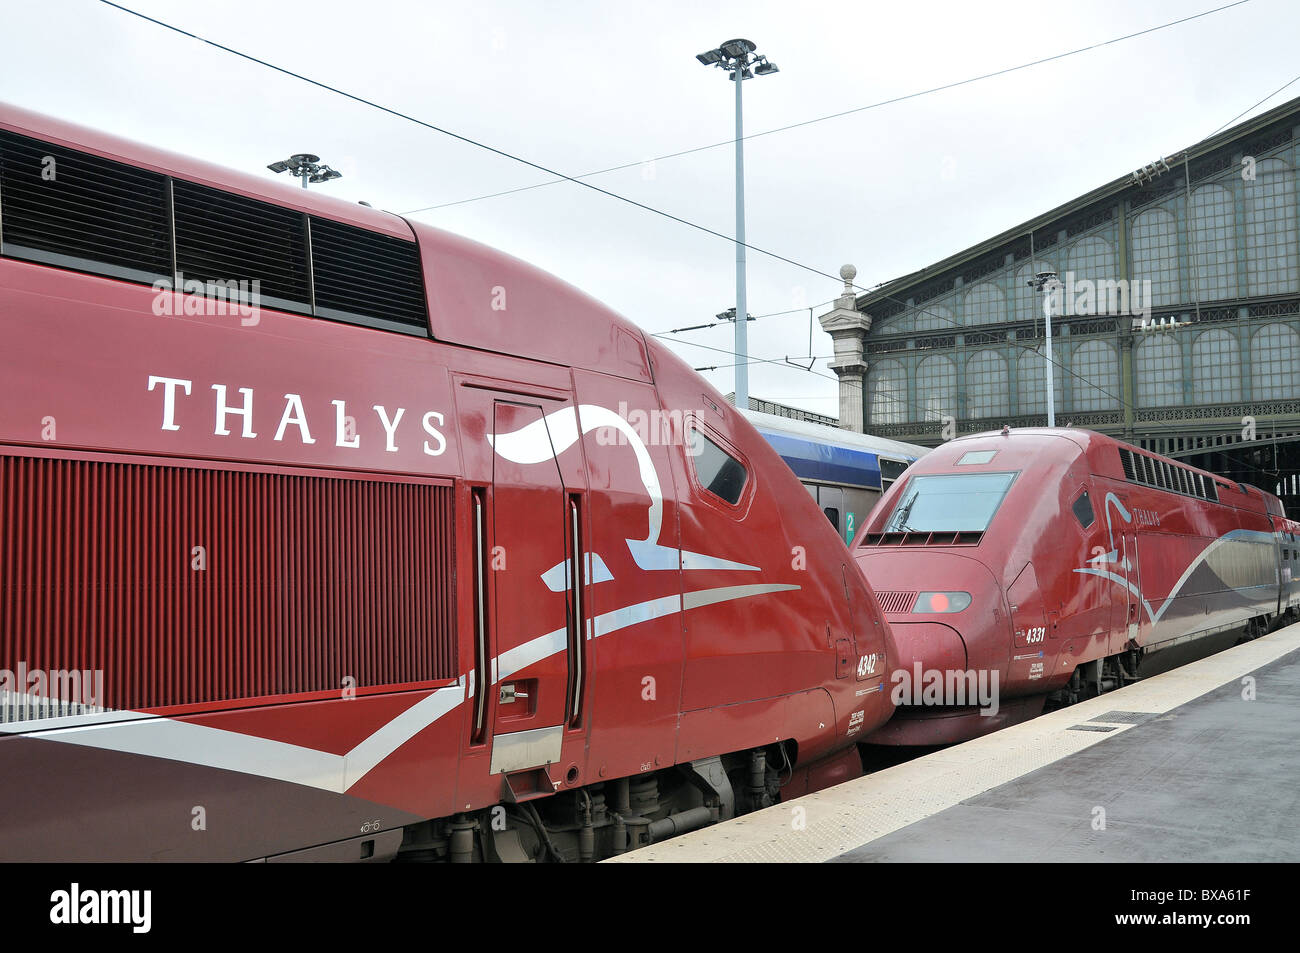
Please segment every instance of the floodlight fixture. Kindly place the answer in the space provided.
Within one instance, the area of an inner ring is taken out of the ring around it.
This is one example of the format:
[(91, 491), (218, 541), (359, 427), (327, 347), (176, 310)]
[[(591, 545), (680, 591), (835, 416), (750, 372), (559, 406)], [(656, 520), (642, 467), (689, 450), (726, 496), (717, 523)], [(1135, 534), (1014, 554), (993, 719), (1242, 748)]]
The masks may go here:
[(267, 168), (278, 174), (287, 171), (301, 179), (303, 189), (308, 187), (308, 182), (319, 183), (330, 181), (341, 177), (341, 173), (320, 162), (319, 156), (309, 153), (298, 153), (285, 160), (281, 160), (268, 164)]

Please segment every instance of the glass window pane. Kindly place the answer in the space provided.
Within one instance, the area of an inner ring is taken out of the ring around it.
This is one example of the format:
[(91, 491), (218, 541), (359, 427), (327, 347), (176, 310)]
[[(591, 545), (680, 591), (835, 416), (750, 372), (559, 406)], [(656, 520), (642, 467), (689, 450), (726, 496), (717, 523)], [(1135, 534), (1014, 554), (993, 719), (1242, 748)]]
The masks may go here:
[(1001, 504), (1016, 473), (972, 473), (959, 475), (930, 475), (914, 477), (905, 490), (885, 526), (885, 532), (977, 532), (985, 530)]
[(1085, 490), (1075, 502), (1072, 507), (1073, 513), (1079, 521), (1083, 528), (1087, 528), (1091, 526), (1095, 519), (1095, 514), (1088, 494)]
[(883, 361), (870, 368), (867, 377), (868, 399), (868, 423), (879, 424), (896, 424), (912, 419), (914, 415), (907, 413), (907, 383), (905, 369), (896, 361)]
[(692, 430), (692, 447), (695, 451), (694, 462), (697, 475), (703, 487), (730, 504), (737, 504), (747, 480), (747, 472), (741, 463), (732, 457), (700, 431)]

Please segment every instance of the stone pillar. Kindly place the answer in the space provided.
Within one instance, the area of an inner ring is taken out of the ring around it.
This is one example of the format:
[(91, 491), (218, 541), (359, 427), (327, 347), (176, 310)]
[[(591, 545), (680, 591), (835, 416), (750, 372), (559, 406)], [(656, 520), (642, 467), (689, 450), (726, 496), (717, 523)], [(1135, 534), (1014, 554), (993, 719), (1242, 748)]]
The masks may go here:
[(835, 302), (832, 310), (818, 319), (824, 330), (832, 336), (835, 356), (827, 363), (839, 379), (839, 421), (842, 428), (861, 433), (864, 429), (865, 411), (865, 378), (867, 366), (864, 356), (865, 337), (871, 325), (872, 318), (856, 310), (856, 295), (851, 283), (858, 273), (853, 265), (844, 265), (840, 270), (840, 276), (845, 282), (844, 292)]

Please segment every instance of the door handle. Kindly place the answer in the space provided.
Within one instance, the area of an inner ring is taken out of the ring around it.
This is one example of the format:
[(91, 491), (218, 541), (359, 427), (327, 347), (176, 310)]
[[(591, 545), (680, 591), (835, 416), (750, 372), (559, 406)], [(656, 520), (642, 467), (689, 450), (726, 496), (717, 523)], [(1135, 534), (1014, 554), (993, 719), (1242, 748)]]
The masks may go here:
[(499, 698), (500, 704), (506, 704), (511, 703), (518, 699), (525, 699), (530, 696), (526, 693), (516, 691), (516, 687), (512, 684), (501, 685)]

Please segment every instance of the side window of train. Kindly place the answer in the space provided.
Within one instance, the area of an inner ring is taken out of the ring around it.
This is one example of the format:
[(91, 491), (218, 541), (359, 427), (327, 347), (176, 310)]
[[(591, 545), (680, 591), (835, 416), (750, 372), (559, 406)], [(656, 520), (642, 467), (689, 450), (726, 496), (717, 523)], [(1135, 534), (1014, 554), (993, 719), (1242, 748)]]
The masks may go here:
[(692, 428), (689, 447), (698, 480), (703, 488), (732, 506), (740, 501), (749, 475), (744, 465), (698, 429)]
[(881, 475), (881, 494), (887, 491), (894, 481), (899, 478), (909, 465), (907, 462), (882, 457), (878, 457), (878, 462)]
[(840, 530), (839, 511), (837, 508), (825, 508), (824, 513), (835, 528), (837, 532)]
[(1072, 506), (1072, 510), (1082, 527), (1086, 529), (1090, 527), (1095, 520), (1095, 515), (1088, 492), (1086, 490), (1081, 493)]

